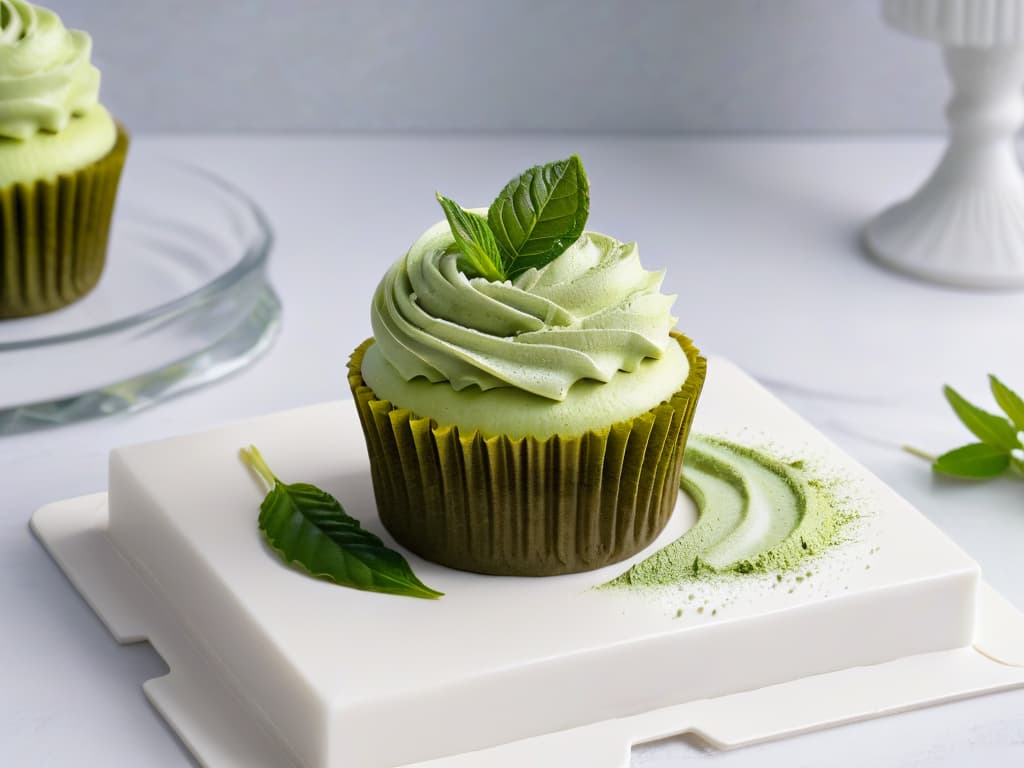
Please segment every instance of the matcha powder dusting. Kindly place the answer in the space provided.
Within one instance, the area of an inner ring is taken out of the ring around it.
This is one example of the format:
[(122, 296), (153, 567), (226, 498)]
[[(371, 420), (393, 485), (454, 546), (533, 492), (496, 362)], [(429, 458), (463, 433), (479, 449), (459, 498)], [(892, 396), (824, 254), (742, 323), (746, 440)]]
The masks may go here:
[(719, 574), (754, 574), (781, 573), (804, 568), (806, 561), (843, 540), (843, 529), (857, 517), (834, 493), (831, 484), (813, 476), (803, 461), (786, 463), (768, 454), (730, 442), (704, 437), (692, 437), (686, 451), (683, 489), (693, 498), (699, 514), (697, 523), (681, 537), (606, 584), (603, 588), (637, 588), (670, 586)]

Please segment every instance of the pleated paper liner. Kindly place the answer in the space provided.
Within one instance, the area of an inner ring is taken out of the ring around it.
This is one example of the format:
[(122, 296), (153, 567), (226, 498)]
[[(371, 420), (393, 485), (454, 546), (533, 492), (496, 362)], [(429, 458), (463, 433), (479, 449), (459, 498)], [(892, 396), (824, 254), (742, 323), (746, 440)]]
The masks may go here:
[(500, 575), (545, 576), (592, 570), (626, 559), (651, 544), (666, 525), (677, 502), (683, 453), (706, 372), (706, 361), (686, 336), (672, 333), (689, 358), (690, 372), (684, 384), (671, 398), (635, 418), (576, 436), (528, 437), (484, 436), (478, 431), (462, 434), (456, 426), (445, 426), (379, 399), (360, 376), (363, 357), (373, 340), (367, 340), (354, 351), (349, 362), (349, 379), (368, 447), (374, 490), (380, 519), (399, 543), (426, 559), (461, 570)]
[(61, 175), (51, 180), (12, 184), (0, 190), (0, 319), (40, 314), (61, 308), (84, 296), (96, 285), (103, 270), (111, 221), (120, 177), (129, 144), (127, 133), (119, 125), (116, 144), (105, 156), (75, 172)]

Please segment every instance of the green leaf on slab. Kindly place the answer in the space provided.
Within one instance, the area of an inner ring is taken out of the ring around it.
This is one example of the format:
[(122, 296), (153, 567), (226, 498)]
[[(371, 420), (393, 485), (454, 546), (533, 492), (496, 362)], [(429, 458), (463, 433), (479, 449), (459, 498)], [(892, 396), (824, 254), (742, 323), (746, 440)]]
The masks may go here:
[(256, 448), (252, 446), (240, 452), (241, 459), (270, 487), (260, 509), (259, 526), (267, 542), (285, 562), (315, 577), (360, 590), (435, 600), (444, 594), (425, 586), (415, 575), (403, 555), (386, 547), (377, 536), (362, 528), (359, 522), (347, 514), (337, 499), (313, 485), (302, 483), (286, 484), (276, 477)]
[(470, 276), (479, 276), (491, 281), (503, 281), (505, 277), (502, 255), (486, 219), (475, 213), (466, 210), (452, 200), (438, 193), (437, 198), (445, 214), (457, 246), (460, 252), (459, 269)]
[(582, 235), (589, 213), (589, 182), (579, 157), (573, 155), (567, 159), (533, 167), (516, 177), (507, 184), (490, 206), (487, 219), (502, 254), (505, 265), (505, 278), (512, 279), (531, 268), (540, 268), (559, 256)]
[(1024, 430), (1024, 399), (1004, 384), (995, 375), (990, 375), (990, 383), (993, 394), (998, 404), (1018, 430)]
[(1002, 449), (1004, 453), (1020, 446), (1017, 436), (1017, 431), (1007, 419), (987, 412), (970, 403), (951, 387), (947, 386), (944, 389), (945, 396), (960, 419), (969, 430), (984, 443), (994, 447)]
[(966, 479), (987, 479), (1001, 474), (1010, 466), (1011, 460), (1009, 452), (984, 443), (973, 443), (940, 455), (933, 464), (935, 470), (943, 474)]

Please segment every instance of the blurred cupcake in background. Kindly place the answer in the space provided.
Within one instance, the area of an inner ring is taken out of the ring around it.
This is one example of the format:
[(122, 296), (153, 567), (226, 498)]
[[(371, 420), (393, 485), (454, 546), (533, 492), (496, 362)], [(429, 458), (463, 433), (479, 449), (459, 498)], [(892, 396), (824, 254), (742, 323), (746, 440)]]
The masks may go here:
[(66, 29), (56, 13), (21, 0), (0, 0), (0, 319), (34, 315), (55, 310), (80, 299), (96, 285), (104, 266), (111, 217), (128, 144), (127, 133), (99, 103), (100, 73), (91, 62), (92, 38), (85, 32)]

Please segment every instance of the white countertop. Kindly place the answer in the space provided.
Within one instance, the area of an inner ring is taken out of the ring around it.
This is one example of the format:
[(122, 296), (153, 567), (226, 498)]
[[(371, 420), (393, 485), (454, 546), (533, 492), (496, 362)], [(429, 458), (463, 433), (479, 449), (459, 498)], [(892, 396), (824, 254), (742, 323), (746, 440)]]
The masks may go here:
[[(1024, 293), (977, 293), (927, 286), (884, 271), (862, 256), (856, 237), (867, 217), (920, 182), (942, 149), (935, 140), (709, 140), (548, 137), (319, 138), (242, 138), (228, 137), (136, 138), (136, 150), (158, 151), (207, 166), (246, 189), (265, 208), (277, 235), (270, 276), (284, 303), (283, 333), (269, 354), (244, 373), (145, 412), (0, 439), (0, 655), (7, 667), (0, 689), (0, 766), (185, 766), (189, 755), (146, 702), (140, 683), (167, 670), (148, 645), (118, 646), (30, 534), (26, 524), (33, 510), (49, 501), (105, 489), (106, 455), (113, 446), (192, 431), (257, 414), (347, 396), (344, 366), (349, 351), (369, 334), (368, 300), (383, 270), (440, 214), (432, 195), (436, 187), (466, 204), (485, 204), (513, 170), (576, 151), (584, 158), (593, 185), (590, 228), (640, 242), (645, 265), (667, 267), (666, 287), (678, 294), (679, 325), (706, 351), (732, 358), (914, 503), (979, 561), (988, 579), (1017, 605), (1024, 608), (1024, 484), (1005, 479), (984, 486), (936, 480), (925, 465), (897, 448), (907, 442), (938, 452), (971, 440), (942, 400), (940, 386), (947, 381), (987, 406), (986, 373), (1024, 390), (1024, 360), (1020, 340)], [(710, 753), (683, 738), (635, 748), (633, 765), (651, 768), (696, 764), (722, 766), (1007, 766), (1024, 764), (1024, 690), (923, 710), (729, 753)]]

